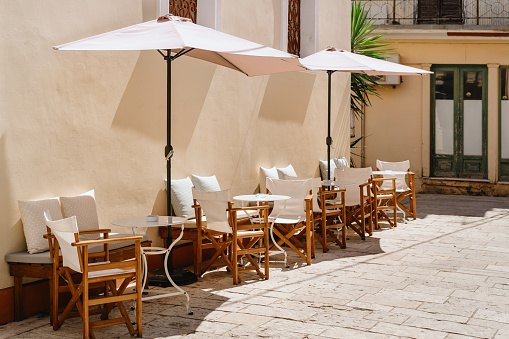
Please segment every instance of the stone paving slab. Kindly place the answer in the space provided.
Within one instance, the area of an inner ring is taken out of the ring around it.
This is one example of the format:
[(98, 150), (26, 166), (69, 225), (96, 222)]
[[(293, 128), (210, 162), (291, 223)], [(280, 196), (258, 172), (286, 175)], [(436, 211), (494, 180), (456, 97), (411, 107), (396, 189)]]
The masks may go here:
[[(417, 195), (418, 218), (407, 223), (399, 222), (397, 228), (384, 227), (363, 241), (357, 235), (350, 232), (346, 250), (331, 245), (328, 253), (323, 254), (318, 244), (312, 265), (308, 266), (295, 254), (289, 252), (290, 269), (284, 267), (281, 256), (271, 257), (270, 280), (262, 281), (252, 272), (242, 274), (244, 281), (240, 286), (233, 286), (231, 275), (225, 270), (210, 271), (196, 283), (184, 287), (189, 293), (194, 314), (189, 316), (185, 310), (183, 296), (143, 302), (143, 338), (150, 338), (370, 338), (509, 338), (509, 198), (436, 195)], [(59, 331), (53, 331), (47, 315), (41, 315), (0, 326), (0, 338), (33, 339), (82, 338), (81, 319), (68, 319)], [(95, 330), (97, 338), (130, 338), (126, 328), (120, 325)]]

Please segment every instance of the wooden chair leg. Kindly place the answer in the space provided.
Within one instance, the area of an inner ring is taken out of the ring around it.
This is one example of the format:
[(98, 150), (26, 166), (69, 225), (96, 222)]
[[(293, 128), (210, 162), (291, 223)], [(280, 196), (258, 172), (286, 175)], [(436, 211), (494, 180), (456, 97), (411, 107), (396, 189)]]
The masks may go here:
[(51, 304), (50, 311), (50, 321), (52, 322), (53, 328), (54, 330), (58, 330), (58, 319), (59, 297), (59, 275), (55, 272), (50, 280), (50, 291), (51, 289), (50, 296), (51, 299), (50, 304)]
[(17, 321), (21, 321), (23, 318), (23, 290), (22, 292), (23, 286), (23, 278), (19, 276), (14, 276), (14, 320)]

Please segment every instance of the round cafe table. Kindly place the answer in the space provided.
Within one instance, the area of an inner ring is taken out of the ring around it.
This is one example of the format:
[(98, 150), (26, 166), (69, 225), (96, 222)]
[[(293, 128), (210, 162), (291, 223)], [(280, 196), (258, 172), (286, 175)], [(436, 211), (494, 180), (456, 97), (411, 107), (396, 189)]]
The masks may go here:
[(177, 242), (183, 237), (184, 225), (187, 219), (186, 218), (170, 216), (158, 216), (157, 221), (147, 221), (147, 217), (143, 216), (144, 217), (134, 217), (118, 219), (111, 222), (114, 225), (124, 227), (130, 227), (134, 235), (137, 235), (138, 228), (148, 228), (166, 226), (170, 227), (173, 225), (181, 225), (181, 234), (170, 244), (168, 248), (160, 247), (141, 247), (143, 270), (142, 292), (143, 292), (147, 279), (148, 267), (146, 257), (148, 255), (157, 255), (164, 254), (164, 268), (167, 278), (170, 283), (177, 291), (175, 292), (168, 292), (164, 290), (150, 290), (146, 291), (158, 295), (143, 297), (142, 300), (148, 300), (179, 295), (186, 295), (186, 309), (189, 314), (193, 313), (189, 307), (189, 294), (180, 287), (173, 281), (168, 268), (168, 261), (171, 251)]

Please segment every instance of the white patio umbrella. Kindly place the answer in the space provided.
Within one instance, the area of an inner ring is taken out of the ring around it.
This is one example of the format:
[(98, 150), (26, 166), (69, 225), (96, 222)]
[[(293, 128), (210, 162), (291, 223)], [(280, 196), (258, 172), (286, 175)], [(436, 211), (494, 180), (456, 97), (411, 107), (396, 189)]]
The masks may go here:
[(253, 42), (212, 29), (195, 24), (189, 19), (173, 16), (169, 14), (158, 19), (138, 24), (53, 47), (58, 50), (157, 50), (167, 62), (167, 145), (165, 149), (165, 156), (167, 160), (168, 204), (168, 214), (171, 210), (170, 190), (171, 180), (171, 158), (173, 154), (173, 149), (171, 143), (171, 62), (184, 55), (207, 61), (239, 71), (249, 76), (253, 76), (292, 71), (299, 71), (304, 69), (300, 64), (296, 56)]
[(344, 72), (363, 73), (369, 75), (419, 75), (433, 73), (428, 71), (395, 63), (337, 49), (333, 47), (328, 48), (304, 58), (300, 59), (301, 64), (309, 70), (316, 71), (327, 71), (328, 77), (328, 135), (326, 140), (327, 148), (327, 152), (328, 180), (330, 180), (330, 148), (332, 143), (332, 139), (330, 135), (331, 121), (331, 74), (337, 71)]
[[(253, 42), (212, 29), (195, 24), (189, 19), (179, 17), (168, 14), (157, 19), (57, 46), (52, 47), (57, 50), (157, 50), (167, 62), (167, 144), (165, 148), (165, 157), (167, 161), (167, 210), (169, 216), (171, 211), (171, 158), (173, 154), (173, 148), (171, 144), (171, 62), (184, 55), (207, 61), (239, 71), (249, 76), (255, 76), (283, 72), (304, 70), (296, 56)], [(168, 234), (168, 240), (171, 244), (171, 233), (169, 229)]]

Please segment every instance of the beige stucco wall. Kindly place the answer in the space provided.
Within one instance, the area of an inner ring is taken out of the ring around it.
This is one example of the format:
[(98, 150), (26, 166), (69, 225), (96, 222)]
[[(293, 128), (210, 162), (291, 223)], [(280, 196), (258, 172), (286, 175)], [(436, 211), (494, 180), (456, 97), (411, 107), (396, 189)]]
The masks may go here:
[[(111, 228), (110, 221), (119, 217), (165, 213), (166, 197), (163, 181), (166, 175), (164, 152), (166, 129), (165, 63), (157, 52), (65, 52), (51, 50), (52, 46), (155, 18), (155, 0), (67, 1), (26, 1), (8, 0), (0, 2), (0, 44), (3, 52), (0, 57), (0, 216), (0, 256), (26, 248), (17, 201), (79, 194), (95, 188), (100, 225)], [(176, 180), (192, 174), (217, 176), (221, 187), (232, 189), (232, 195), (257, 191), (259, 166), (285, 166), (292, 163), (299, 176), (318, 175), (318, 160), (326, 157), (326, 73), (293, 73), (250, 78), (233, 71), (185, 57), (175, 61), (173, 69), (173, 144), (175, 151), (172, 176)], [(280, 1), (222, 0), (222, 31), (278, 48), (280, 36)], [(320, 49), (332, 44), (342, 49), (349, 47), (349, 1), (321, 0), (319, 6)], [(336, 155), (348, 155), (348, 74), (334, 75), (333, 126)], [(0, 288), (12, 286), (7, 264), (0, 258)], [(161, 241), (155, 230), (149, 236), (157, 243)]]
[[(409, 159), (411, 163), (411, 169), (416, 172), (418, 178), (429, 175), (429, 76), (404, 76), (400, 85), (394, 86), (385, 86), (379, 91), (382, 99), (372, 98), (372, 106), (366, 109), (366, 165), (376, 167), (376, 159), (391, 161), (399, 161)], [(408, 65), (424, 69), (433, 64), (489, 64), (490, 69), (496, 69), (497, 65), (509, 65), (509, 46), (506, 40), (443, 39), (437, 40), (400, 39), (394, 41), (395, 53), (400, 54), (402, 64)], [(493, 182), (496, 177), (496, 171), (498, 152), (498, 104), (497, 99), (498, 83), (498, 71), (490, 71), (488, 76), (490, 94), (488, 98), (488, 168), (489, 179)], [(360, 129), (360, 122), (355, 127)]]

